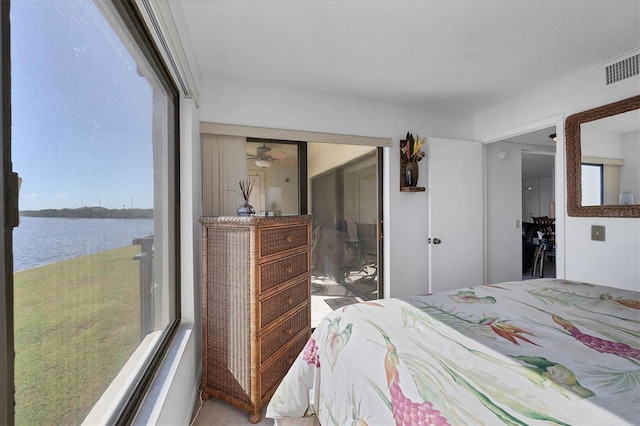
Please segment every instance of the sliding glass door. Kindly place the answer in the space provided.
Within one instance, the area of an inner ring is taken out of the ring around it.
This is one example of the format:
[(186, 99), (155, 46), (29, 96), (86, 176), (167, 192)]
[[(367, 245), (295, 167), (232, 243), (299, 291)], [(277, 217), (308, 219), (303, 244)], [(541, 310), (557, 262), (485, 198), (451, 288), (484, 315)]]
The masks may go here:
[(381, 199), (379, 157), (378, 149), (371, 148), (370, 152), (351, 161), (336, 166), (311, 178), (311, 213), (313, 217), (314, 241), (312, 252), (312, 323), (328, 311), (353, 303), (380, 298), (381, 283)]

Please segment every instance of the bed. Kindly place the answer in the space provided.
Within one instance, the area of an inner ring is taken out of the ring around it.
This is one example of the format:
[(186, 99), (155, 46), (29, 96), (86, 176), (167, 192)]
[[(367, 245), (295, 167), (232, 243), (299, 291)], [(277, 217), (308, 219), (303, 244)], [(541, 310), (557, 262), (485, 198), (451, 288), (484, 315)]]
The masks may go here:
[(603, 425), (640, 424), (640, 293), (626, 290), (556, 279), (539, 279), (472, 287), (423, 296), (372, 301), (346, 306), (327, 315), (316, 329), (269, 402), (265, 415), (280, 424), (364, 425), (420, 424), (449, 425), (511, 424)]

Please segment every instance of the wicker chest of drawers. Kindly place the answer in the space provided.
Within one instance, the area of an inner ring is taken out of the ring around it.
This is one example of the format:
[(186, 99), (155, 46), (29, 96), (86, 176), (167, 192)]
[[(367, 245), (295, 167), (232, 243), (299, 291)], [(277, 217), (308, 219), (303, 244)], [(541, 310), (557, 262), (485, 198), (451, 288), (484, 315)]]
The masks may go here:
[(255, 424), (260, 418), (262, 409), (269, 399), (310, 336), (310, 266), (311, 216), (281, 216), (277, 217), (202, 217), (202, 295), (203, 361), (202, 388), (205, 398), (213, 396), (249, 412), (249, 420)]

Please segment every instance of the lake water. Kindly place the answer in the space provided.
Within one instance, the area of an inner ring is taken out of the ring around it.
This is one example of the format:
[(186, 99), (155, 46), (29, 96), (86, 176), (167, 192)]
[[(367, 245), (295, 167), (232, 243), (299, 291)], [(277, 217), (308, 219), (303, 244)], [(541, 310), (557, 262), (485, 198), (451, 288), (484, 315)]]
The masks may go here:
[(28, 217), (21, 216), (20, 221), (20, 226), (13, 230), (14, 271), (30, 268), (84, 255), (96, 253), (120, 247), (131, 245), (134, 239), (143, 237), (153, 234), (153, 219), (79, 219)]

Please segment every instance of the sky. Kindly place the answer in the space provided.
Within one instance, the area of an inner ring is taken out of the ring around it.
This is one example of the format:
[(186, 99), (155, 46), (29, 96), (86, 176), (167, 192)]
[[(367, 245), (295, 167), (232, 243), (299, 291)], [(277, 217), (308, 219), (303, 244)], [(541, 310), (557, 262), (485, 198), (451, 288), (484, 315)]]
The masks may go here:
[(153, 208), (153, 167), (151, 151), (152, 89), (148, 81), (138, 75), (136, 63), (91, 0), (29, 1), (20, 0), (11, 2), (12, 108), (12, 153), (13, 169), (22, 179), (19, 203), (19, 210), (74, 208), (86, 206), (100, 206), (108, 208)]

